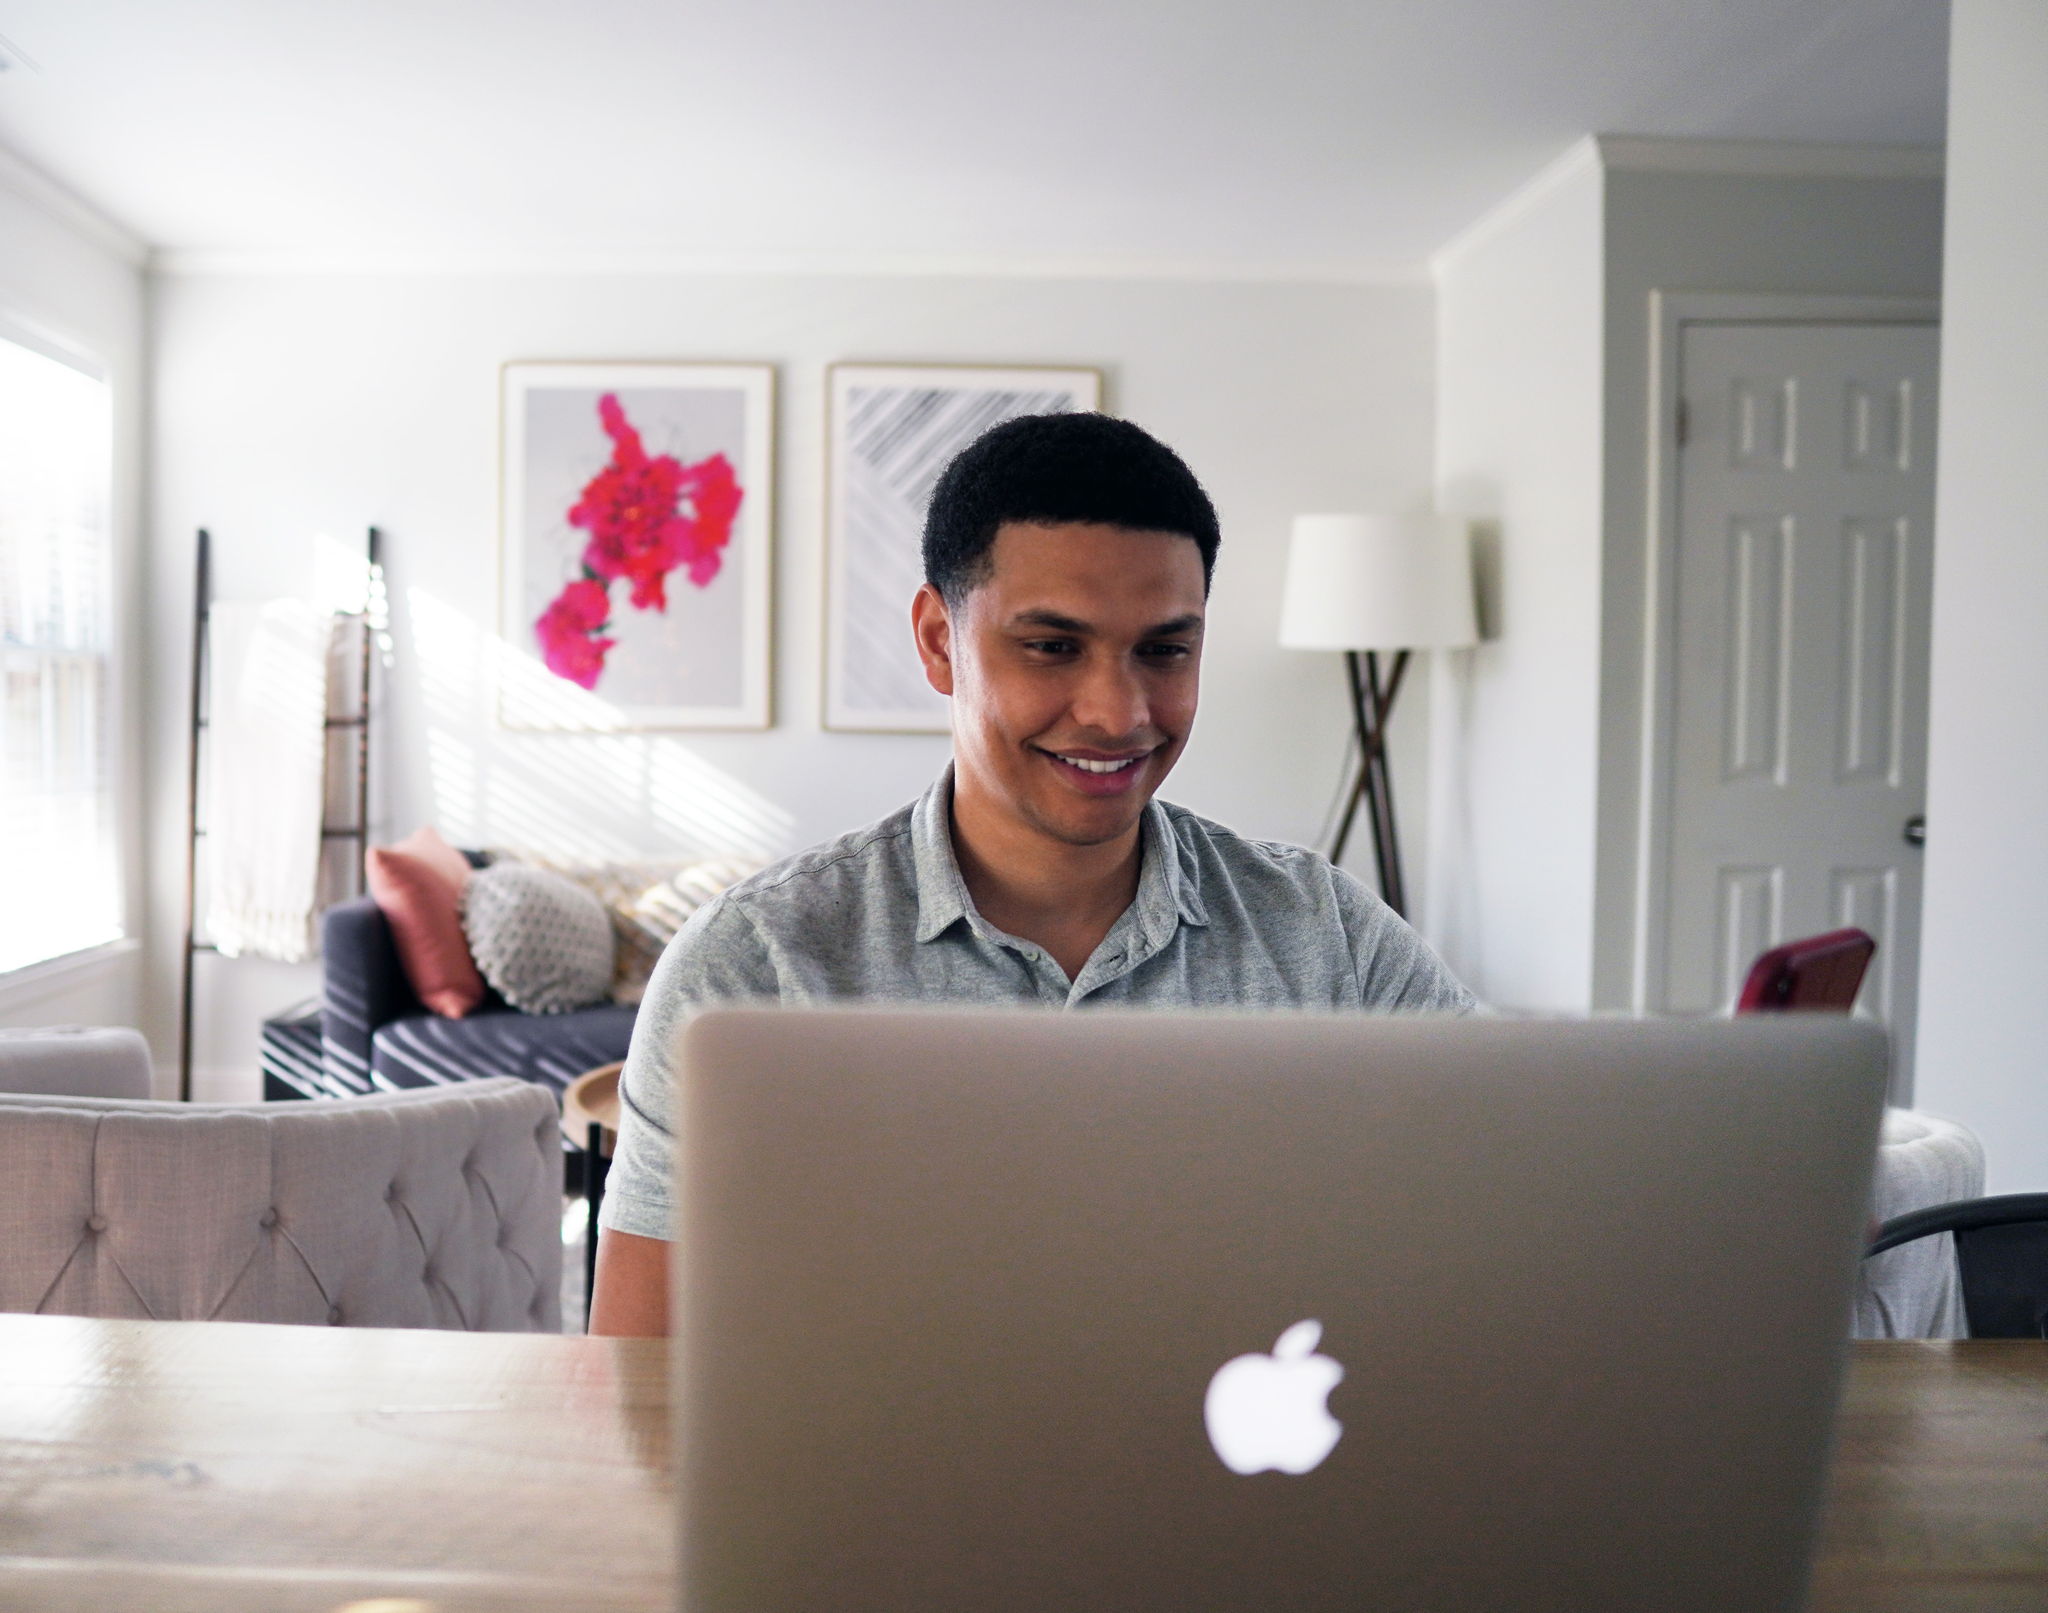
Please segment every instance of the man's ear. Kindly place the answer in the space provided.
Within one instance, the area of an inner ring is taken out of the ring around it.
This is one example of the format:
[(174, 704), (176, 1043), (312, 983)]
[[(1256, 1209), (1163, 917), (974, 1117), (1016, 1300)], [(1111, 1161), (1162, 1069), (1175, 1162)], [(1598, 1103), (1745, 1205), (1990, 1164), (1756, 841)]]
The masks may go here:
[(942, 695), (951, 696), (954, 692), (954, 674), (951, 615), (941, 595), (929, 582), (921, 585), (912, 602), (911, 618), (916, 645), (929, 685)]

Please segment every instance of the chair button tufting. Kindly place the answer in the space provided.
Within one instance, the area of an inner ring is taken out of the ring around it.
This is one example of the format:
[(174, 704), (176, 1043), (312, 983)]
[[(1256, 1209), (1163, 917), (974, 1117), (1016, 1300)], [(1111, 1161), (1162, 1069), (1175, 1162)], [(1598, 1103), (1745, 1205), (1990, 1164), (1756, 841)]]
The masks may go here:
[(387, 1202), (395, 1204), (401, 1200), (401, 1193), (398, 1185), (395, 1181), (387, 1191), (386, 1198)]
[(342, 1320), (342, 1310), (337, 1304), (329, 1307), (327, 1319), (329, 1325), (339, 1325)]
[(96, 1234), (107, 1230), (108, 1224), (107, 1218), (99, 1214), (93, 1214), (86, 1221), (86, 1229)]
[(274, 1228), (278, 1225), (280, 1217), (278, 1211), (273, 1207), (266, 1210), (259, 1218), (259, 1225), (266, 1229)]

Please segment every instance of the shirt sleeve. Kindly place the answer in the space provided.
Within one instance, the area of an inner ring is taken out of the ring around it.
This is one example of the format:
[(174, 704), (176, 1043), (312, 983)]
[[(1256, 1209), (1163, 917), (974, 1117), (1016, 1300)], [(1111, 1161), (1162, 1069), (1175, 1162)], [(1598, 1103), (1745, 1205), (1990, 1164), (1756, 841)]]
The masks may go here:
[(674, 1213), (675, 1061), (681, 1032), (692, 1016), (710, 1007), (778, 1000), (777, 979), (768, 953), (746, 912), (722, 896), (698, 912), (668, 944), (652, 975), (637, 1016), (621, 1080), (619, 1133), (599, 1215), (600, 1226), (645, 1237), (671, 1239)]
[(1470, 1015), (1478, 1010), (1477, 1000), (1420, 935), (1378, 897), (1349, 873), (1332, 867), (1339, 912), (1351, 946), (1362, 1003), (1368, 1010)]

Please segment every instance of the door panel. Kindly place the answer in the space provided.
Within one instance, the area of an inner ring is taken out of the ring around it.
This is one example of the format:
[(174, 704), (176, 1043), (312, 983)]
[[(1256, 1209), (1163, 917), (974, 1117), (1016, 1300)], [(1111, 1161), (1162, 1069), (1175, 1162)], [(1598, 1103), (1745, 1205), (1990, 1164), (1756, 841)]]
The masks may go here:
[(1906, 614), (1911, 585), (1906, 568), (1913, 544), (1906, 520), (1851, 517), (1845, 522), (1840, 583), (1842, 662), (1839, 690), (1837, 782), (1845, 784), (1897, 784), (1901, 774), (1904, 675), (1908, 636)]
[(1937, 341), (1933, 325), (1690, 323), (1682, 335), (1680, 387), (1687, 429), (1678, 457), (1677, 633), (1662, 1010), (1707, 1013), (1729, 1007), (1756, 952), (1779, 941), (1852, 923), (1871, 931), (1880, 946), (1857, 1011), (1890, 1022), (1910, 1049), (1917, 967), (1921, 852), (1904, 841), (1905, 821), (1923, 810)]

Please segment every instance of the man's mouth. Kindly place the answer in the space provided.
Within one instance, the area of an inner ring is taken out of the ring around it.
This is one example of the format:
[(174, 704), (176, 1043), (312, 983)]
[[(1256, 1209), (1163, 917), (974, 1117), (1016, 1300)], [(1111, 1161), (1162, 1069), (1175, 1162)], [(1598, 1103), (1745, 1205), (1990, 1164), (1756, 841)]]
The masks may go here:
[(1041, 752), (1071, 784), (1090, 795), (1117, 794), (1132, 786), (1142, 774), (1139, 764), (1146, 760), (1150, 752), (1117, 755), (1083, 752), (1058, 752), (1046, 750)]

